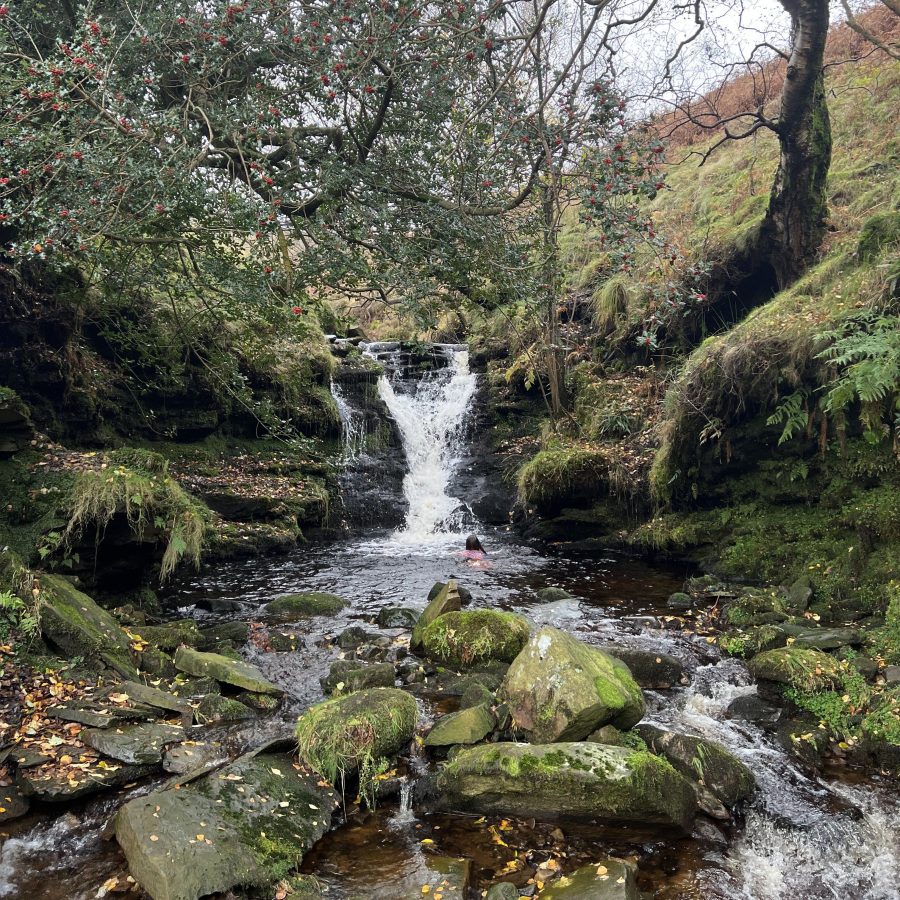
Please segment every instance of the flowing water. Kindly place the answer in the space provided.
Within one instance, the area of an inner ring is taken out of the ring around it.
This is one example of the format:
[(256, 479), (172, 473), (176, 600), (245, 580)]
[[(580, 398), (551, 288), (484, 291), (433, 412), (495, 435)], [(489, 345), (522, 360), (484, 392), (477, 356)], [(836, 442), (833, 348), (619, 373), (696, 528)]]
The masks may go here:
[[(305, 545), (289, 556), (233, 562), (184, 581), (171, 598), (174, 613), (210, 620), (260, 618), (260, 605), (282, 594), (304, 590), (330, 590), (352, 601), (340, 615), (301, 626), (296, 653), (273, 653), (251, 647), (248, 656), (289, 694), (283, 720), (263, 728), (287, 728), (298, 711), (321, 698), (319, 680), (337, 654), (332, 638), (350, 623), (367, 625), (384, 605), (422, 606), (432, 583), (454, 576), (473, 593), (472, 605), (522, 611), (533, 620), (565, 628), (588, 642), (610, 641), (678, 656), (690, 677), (690, 685), (646, 693), (649, 722), (719, 741), (751, 767), (760, 788), (737, 823), (725, 825), (700, 819), (692, 836), (679, 838), (633, 828), (607, 828), (429, 813), (415, 804), (415, 781), (430, 764), (420, 755), (408, 759), (396, 795), (373, 812), (359, 812), (317, 844), (304, 860), (303, 871), (316, 874), (336, 899), (403, 900), (419, 895), (433, 853), (473, 859), (476, 894), (498, 879), (523, 885), (552, 856), (567, 870), (609, 855), (631, 856), (639, 862), (640, 888), (656, 900), (889, 900), (900, 897), (900, 803), (887, 787), (873, 780), (854, 783), (845, 777), (811, 775), (788, 755), (770, 732), (728, 714), (729, 703), (756, 690), (742, 663), (724, 659), (702, 638), (671, 626), (664, 602), (689, 573), (677, 566), (653, 566), (612, 553), (584, 555), (561, 546), (539, 550), (525, 545), (508, 529), (476, 525), (463, 497), (452, 497), (452, 475), (464, 450), (476, 381), (462, 347), (442, 349), (447, 364), (420, 375), (392, 367), (377, 388), (401, 432), (409, 470), (403, 486), (408, 505), (407, 521), (397, 530), (368, 531), (329, 545)], [(95, 800), (57, 818), (44, 809), (10, 827), (0, 851), (0, 898), (88, 900), (110, 874), (124, 873), (124, 862), (114, 842), (101, 840), (107, 821), (123, 795)], [(466, 532), (475, 528), (487, 547), (489, 566), (473, 566), (459, 556)], [(354, 428), (355, 412), (345, 401), (341, 411), (350, 466), (362, 438)], [(564, 587), (573, 598), (541, 604), (536, 592), (546, 586)], [(446, 700), (423, 696), (424, 718), (451, 708)], [(256, 731), (234, 737), (235, 747), (261, 737)], [(397, 348), (369, 347), (371, 355), (392, 356)]]

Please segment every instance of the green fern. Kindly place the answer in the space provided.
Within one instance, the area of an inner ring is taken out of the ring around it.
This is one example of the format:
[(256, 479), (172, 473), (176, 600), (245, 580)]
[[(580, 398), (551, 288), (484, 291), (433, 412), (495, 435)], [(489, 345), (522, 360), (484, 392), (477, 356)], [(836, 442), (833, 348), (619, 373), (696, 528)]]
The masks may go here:
[(869, 440), (878, 441), (900, 426), (900, 318), (882, 311), (864, 313), (848, 318), (837, 328), (820, 335), (830, 343), (817, 357), (830, 363), (839, 372), (827, 389), (822, 401), (822, 408), (828, 416), (837, 417), (843, 414), (855, 403), (860, 403), (860, 417)]
[(807, 390), (801, 389), (788, 396), (776, 409), (774, 413), (767, 419), (767, 425), (782, 425), (783, 429), (778, 441), (779, 446), (788, 441), (806, 428), (809, 420), (808, 401), (809, 394)]

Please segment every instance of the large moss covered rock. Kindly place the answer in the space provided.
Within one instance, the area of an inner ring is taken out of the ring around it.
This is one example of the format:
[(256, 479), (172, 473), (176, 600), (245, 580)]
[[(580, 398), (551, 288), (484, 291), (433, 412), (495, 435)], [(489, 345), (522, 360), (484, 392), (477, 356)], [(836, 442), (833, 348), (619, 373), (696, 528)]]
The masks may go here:
[(282, 689), (265, 679), (259, 669), (241, 660), (234, 660), (220, 654), (195, 650), (182, 646), (177, 650), (174, 661), (176, 668), (185, 673), (200, 677), (208, 676), (220, 682), (257, 693), (268, 693), (277, 694), (282, 693)]
[(322, 592), (310, 592), (283, 596), (266, 604), (264, 610), (267, 614), (284, 618), (295, 616), (331, 616), (335, 615), (348, 605), (347, 601), (333, 594)]
[(527, 733), (533, 741), (540, 743), (580, 740), (604, 724), (612, 724), (623, 730), (629, 729), (641, 719), (645, 710), (643, 696), (626, 665), (603, 651), (585, 644), (565, 632), (545, 626), (534, 634), (512, 664), (501, 686), (500, 696), (508, 705), (515, 727)]
[(362, 792), (366, 790), (368, 781), (414, 736), (418, 715), (416, 701), (410, 694), (395, 688), (380, 687), (359, 691), (323, 702), (312, 707), (299, 718), (296, 728), (300, 760), (333, 783), (348, 773), (359, 772)]
[(178, 790), (162, 790), (128, 801), (115, 818), (115, 835), (125, 854), (131, 873), (153, 900), (192, 900), (238, 886), (261, 886), (275, 883), (298, 866), (304, 853), (330, 828), (331, 816), (337, 807), (336, 794), (318, 785), (315, 778), (302, 775), (294, 769), (290, 758), (279, 755), (263, 755), (242, 759)]
[(458, 612), (461, 608), (461, 598), (456, 581), (451, 579), (447, 584), (440, 583), (436, 584), (429, 596), (428, 604), (414, 626), (410, 642), (410, 649), (415, 650), (421, 649), (425, 629), (440, 616), (452, 612)]
[(763, 652), (750, 659), (748, 667), (752, 675), (759, 680), (778, 683), (803, 692), (812, 692), (837, 687), (840, 683), (841, 667), (838, 660), (817, 649), (792, 647), (784, 647)]
[(528, 641), (529, 627), (527, 620), (517, 614), (486, 609), (445, 613), (426, 627), (422, 635), (423, 648), (428, 657), (443, 664), (459, 668), (466, 668), (491, 660), (512, 662)]
[(729, 807), (750, 796), (755, 786), (755, 779), (747, 766), (717, 743), (703, 738), (671, 732), (649, 725), (640, 725), (637, 730), (652, 752), (662, 756), (678, 771), (687, 777), (700, 783)]
[(452, 810), (552, 820), (564, 818), (673, 826), (688, 830), (696, 809), (692, 785), (666, 761), (648, 752), (587, 742), (566, 742), (546, 745), (502, 743), (480, 745), (462, 750), (440, 771), (437, 784), (441, 805)]
[(87, 595), (76, 589), (70, 581), (58, 575), (42, 574), (41, 579), (41, 597), (44, 604), (42, 609), (41, 626), (45, 636), (66, 654), (100, 661), (126, 678), (136, 679), (138, 674), (130, 655), (131, 640), (115, 619)]

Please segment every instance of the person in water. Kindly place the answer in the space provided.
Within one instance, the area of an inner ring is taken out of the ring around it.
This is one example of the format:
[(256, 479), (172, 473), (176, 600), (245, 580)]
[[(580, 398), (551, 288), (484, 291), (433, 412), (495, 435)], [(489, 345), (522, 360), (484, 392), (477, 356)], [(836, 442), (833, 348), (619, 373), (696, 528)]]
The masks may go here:
[(474, 534), (470, 534), (466, 540), (465, 549), (460, 555), (467, 560), (473, 565), (477, 565), (486, 559), (487, 554), (478, 537)]

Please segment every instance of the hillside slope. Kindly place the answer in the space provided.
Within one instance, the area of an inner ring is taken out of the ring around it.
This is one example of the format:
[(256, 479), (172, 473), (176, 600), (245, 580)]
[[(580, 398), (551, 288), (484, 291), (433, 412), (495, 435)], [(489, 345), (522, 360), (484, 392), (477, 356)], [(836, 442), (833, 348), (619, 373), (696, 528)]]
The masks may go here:
[(900, 67), (876, 54), (860, 62), (829, 68), (828, 83), (835, 151), (828, 182), (830, 228), (817, 265), (788, 290), (778, 293), (764, 272), (751, 279), (728, 276), (764, 214), (777, 159), (774, 134), (725, 145), (700, 169), (690, 146), (672, 147), (668, 188), (654, 201), (653, 218), (692, 261), (707, 267), (711, 287), (703, 302), (664, 332), (658, 353), (640, 352), (634, 339), (654, 309), (653, 273), (639, 267), (632, 277), (608, 276), (590, 234), (573, 225), (566, 239), (574, 304), (583, 307), (591, 357), (577, 365), (572, 381), (578, 429), (551, 435), (518, 476), (524, 505), (544, 517), (532, 530), (546, 536), (572, 534), (695, 559), (732, 578), (788, 584), (801, 575), (811, 579), (821, 615), (858, 618), (886, 608), (891, 580), (900, 576), (900, 465), (897, 458), (900, 385), (900, 336), (896, 318), (900, 289)]

